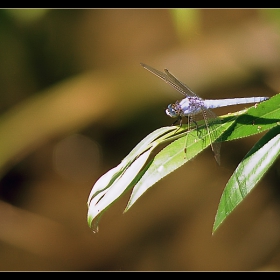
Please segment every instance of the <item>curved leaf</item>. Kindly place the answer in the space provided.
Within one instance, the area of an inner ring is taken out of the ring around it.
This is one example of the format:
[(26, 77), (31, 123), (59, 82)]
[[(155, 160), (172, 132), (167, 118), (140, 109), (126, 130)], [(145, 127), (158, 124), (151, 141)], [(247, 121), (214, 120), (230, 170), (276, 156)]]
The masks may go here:
[[(88, 223), (92, 228), (92, 223), (94, 218), (101, 214), (104, 210), (124, 192), (143, 166), (147, 160), (151, 152), (151, 149), (141, 155), (129, 166), (126, 169), (110, 186), (104, 190), (100, 192), (91, 200), (89, 204), (88, 217)], [(94, 224), (93, 229), (94, 231), (98, 231), (97, 224)]]
[[(93, 220), (98, 216), (115, 200), (121, 195), (138, 176), (138, 173), (145, 163), (153, 149), (156, 147), (154, 140), (159, 138), (163, 140), (171, 135), (169, 132), (179, 128), (176, 127), (164, 127), (154, 131), (142, 140), (122, 161), (118, 166), (112, 169), (102, 176), (99, 179), (94, 185), (89, 195), (87, 204), (88, 206), (88, 223), (91, 228), (92, 226)], [(93, 229), (97, 232), (97, 223), (94, 223)]]
[(218, 208), (213, 228), (213, 234), (216, 230), (225, 219), (256, 185), (276, 159), (280, 153), (280, 127), (278, 126), (271, 130), (259, 141), (256, 144), (249, 152), (238, 166), (229, 180), (222, 195)]

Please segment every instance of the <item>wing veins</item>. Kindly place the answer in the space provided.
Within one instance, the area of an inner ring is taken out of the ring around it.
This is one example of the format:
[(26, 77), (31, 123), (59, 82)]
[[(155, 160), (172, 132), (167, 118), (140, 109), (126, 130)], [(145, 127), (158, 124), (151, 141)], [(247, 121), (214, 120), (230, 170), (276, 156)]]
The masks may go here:
[(163, 80), (182, 94), (187, 97), (187, 96), (198, 97), (193, 91), (184, 84), (180, 82), (177, 78), (166, 69), (164, 69), (165, 73), (162, 72), (153, 68), (152, 67), (145, 64), (141, 63), (142, 66), (149, 71), (155, 75), (159, 78)]

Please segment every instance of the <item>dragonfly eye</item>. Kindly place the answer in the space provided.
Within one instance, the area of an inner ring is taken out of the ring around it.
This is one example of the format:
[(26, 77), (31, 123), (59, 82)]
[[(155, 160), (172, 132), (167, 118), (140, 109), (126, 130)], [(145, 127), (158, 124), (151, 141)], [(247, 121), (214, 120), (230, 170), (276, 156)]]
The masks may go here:
[(176, 107), (176, 104), (169, 104), (166, 110), (166, 114), (171, 117), (174, 118), (178, 117), (179, 115), (179, 113)]

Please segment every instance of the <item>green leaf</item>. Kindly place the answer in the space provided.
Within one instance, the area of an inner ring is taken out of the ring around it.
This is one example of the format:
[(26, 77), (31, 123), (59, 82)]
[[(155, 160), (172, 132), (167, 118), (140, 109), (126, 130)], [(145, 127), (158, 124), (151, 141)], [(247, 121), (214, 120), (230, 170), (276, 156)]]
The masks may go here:
[(234, 125), (223, 135), (222, 141), (229, 141), (246, 137), (259, 133), (272, 128), (279, 124), (280, 118), (280, 94), (277, 94), (268, 100), (264, 102), (259, 103), (249, 108), (239, 112), (238, 111), (239, 115), (236, 120)]
[(225, 188), (220, 201), (213, 228), (213, 234), (225, 219), (256, 185), (264, 175), (279, 155), (280, 151), (280, 127), (278, 126), (271, 130), (259, 141), (255, 145), (248, 153), (238, 166), (229, 180)]
[[(129, 209), (144, 192), (158, 181), (172, 172), (187, 162), (210, 145), (210, 139), (207, 134), (207, 130), (204, 126), (203, 128), (199, 128), (199, 138), (197, 131), (193, 130), (187, 133), (186, 136), (179, 138), (181, 139), (176, 140), (167, 146), (161, 151), (156, 155), (149, 166), (149, 168), (143, 176), (135, 186), (133, 190), (129, 201), (125, 211)], [(233, 124), (234, 120), (232, 117), (231, 119), (221, 125), (217, 126), (215, 130), (214, 129), (214, 134), (211, 140), (215, 140), (218, 138)]]

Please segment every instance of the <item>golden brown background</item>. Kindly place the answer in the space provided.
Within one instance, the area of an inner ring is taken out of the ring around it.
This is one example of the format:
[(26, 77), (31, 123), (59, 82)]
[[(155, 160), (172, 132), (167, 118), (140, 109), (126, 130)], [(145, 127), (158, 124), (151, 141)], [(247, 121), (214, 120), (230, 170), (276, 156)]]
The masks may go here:
[[(160, 70), (167, 68), (203, 98), (216, 98), (254, 96), (272, 96), (280, 91), (280, 10), (256, 9), (62, 9), (39, 10), (34, 9), (7, 10), (1, 9), (0, 14), (0, 156), (1, 179), (0, 188), (0, 271), (56, 270), (85, 271), (201, 271), (280, 270), (280, 223), (279, 160), (274, 164), (265, 177), (212, 236), (212, 227), (222, 191), (237, 165), (261, 135), (222, 144), (222, 165), (217, 166), (210, 148), (148, 190), (127, 213), (122, 214), (130, 196), (128, 192), (102, 216), (99, 233), (93, 234), (87, 224), (87, 199), (92, 186), (99, 177), (119, 163), (135, 145), (154, 129), (172, 124), (172, 120), (165, 114), (165, 107), (182, 96), (140, 66), (141, 61)], [(216, 110), (217, 115), (240, 110), (244, 105)]]

